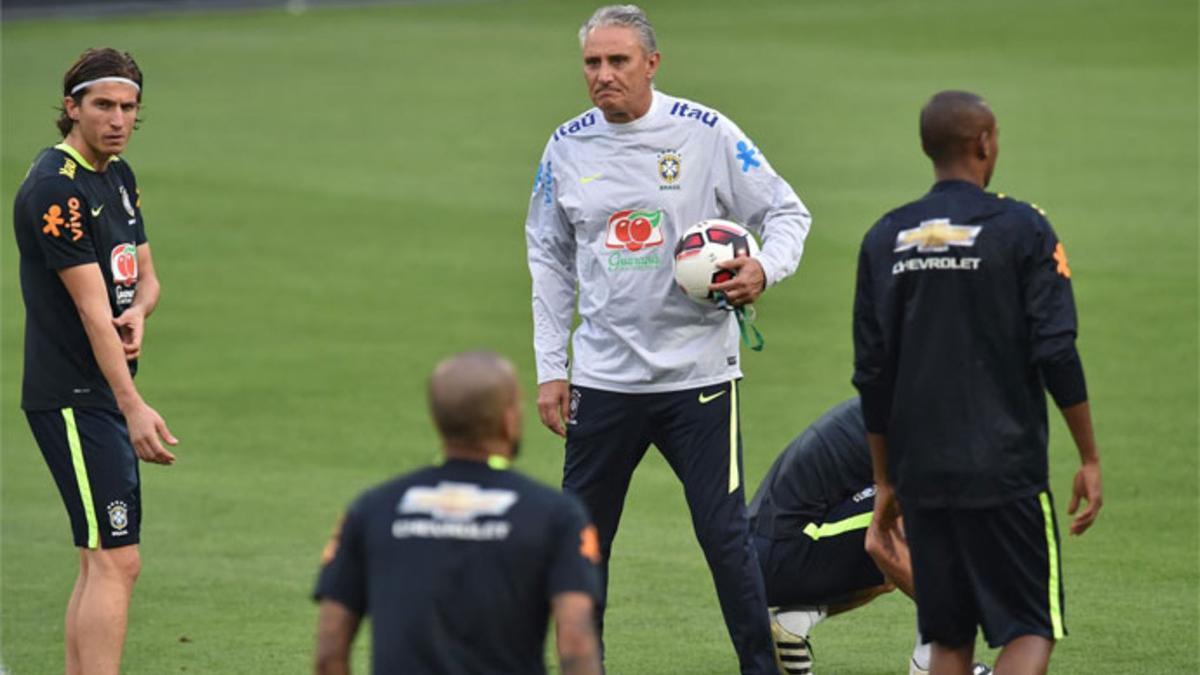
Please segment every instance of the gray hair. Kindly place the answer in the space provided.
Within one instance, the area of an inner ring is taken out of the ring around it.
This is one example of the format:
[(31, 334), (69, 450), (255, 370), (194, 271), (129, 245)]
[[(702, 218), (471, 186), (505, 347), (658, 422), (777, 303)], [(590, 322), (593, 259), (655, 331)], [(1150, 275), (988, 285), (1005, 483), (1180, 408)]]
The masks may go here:
[(657, 44), (655, 30), (642, 9), (635, 5), (611, 5), (598, 8), (588, 20), (581, 27), (579, 33), (579, 41), (582, 48), (589, 33), (595, 28), (611, 26), (627, 27), (633, 29), (637, 35), (645, 52), (649, 54), (657, 51)]

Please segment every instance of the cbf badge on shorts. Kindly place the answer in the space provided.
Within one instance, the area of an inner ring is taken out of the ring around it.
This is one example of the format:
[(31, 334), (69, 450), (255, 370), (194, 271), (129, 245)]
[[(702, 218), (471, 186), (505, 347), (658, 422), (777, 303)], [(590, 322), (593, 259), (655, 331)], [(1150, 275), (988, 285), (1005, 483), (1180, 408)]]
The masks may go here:
[(122, 536), (127, 534), (128, 520), (128, 509), (126, 503), (122, 501), (113, 501), (107, 507), (107, 512), (112, 531), (112, 536)]
[(571, 388), (569, 403), (569, 413), (567, 421), (567, 425), (576, 425), (579, 407), (582, 395), (582, 392), (576, 388)]

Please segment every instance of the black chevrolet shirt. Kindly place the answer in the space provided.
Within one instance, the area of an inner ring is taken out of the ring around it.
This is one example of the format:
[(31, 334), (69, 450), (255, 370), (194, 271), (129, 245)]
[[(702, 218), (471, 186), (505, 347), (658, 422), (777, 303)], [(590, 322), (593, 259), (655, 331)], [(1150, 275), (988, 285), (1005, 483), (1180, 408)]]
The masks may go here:
[(777, 458), (761, 483), (748, 509), (756, 532), (774, 539), (793, 537), (816, 518), (823, 516), (828, 510), (873, 484), (872, 463), (859, 398), (854, 398), (838, 404), (825, 413), (793, 440)]
[(1066, 253), (1044, 215), (1032, 205), (995, 195), (964, 181), (946, 181), (937, 183), (926, 196), (886, 214), (865, 236), (860, 252), (854, 312), (855, 368), (854, 383), (860, 391), (867, 429), (887, 436), (890, 474), (903, 505), (923, 507), (985, 507), (1036, 494), (1047, 487), (1047, 416), (1043, 386), (1062, 408), (1087, 400), (1083, 372), (1075, 346), (1077, 323)]
[[(71, 407), (104, 407), (116, 410), (115, 398), (97, 363), (75, 304), (57, 273), (60, 269), (97, 262), (104, 278), (113, 315), (120, 315), (133, 301), (138, 281), (137, 246), (146, 242), (136, 182), (128, 164), (118, 158), (111, 159), (104, 172), (97, 172), (72, 148), (64, 143), (39, 153), (16, 195), (13, 223), (20, 256), (20, 280), (26, 312), (22, 406), (25, 410), (44, 410)], [(129, 363), (131, 373), (136, 372), (136, 362)]]
[(350, 507), (319, 576), (314, 597), (338, 601), (354, 612), (372, 616), (373, 672), (380, 675), (403, 673), (544, 673), (544, 644), (553, 596), (574, 590), (597, 597), (599, 542), (578, 501), (511, 471), (492, 469), (485, 463), (451, 460), (439, 467), (431, 467), (393, 480), (365, 493)]

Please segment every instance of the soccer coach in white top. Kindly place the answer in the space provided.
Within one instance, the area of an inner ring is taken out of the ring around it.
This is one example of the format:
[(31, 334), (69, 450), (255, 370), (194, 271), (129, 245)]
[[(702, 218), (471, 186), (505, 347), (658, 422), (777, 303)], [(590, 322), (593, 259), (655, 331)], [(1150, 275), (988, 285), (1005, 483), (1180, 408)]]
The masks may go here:
[[(584, 73), (594, 107), (554, 130), (540, 162), (525, 225), (532, 284), (539, 413), (545, 426), (567, 439), (563, 489), (582, 498), (598, 527), (603, 563), (598, 621), (601, 627), (609, 557), (632, 472), (653, 442), (683, 483), (696, 534), (711, 570), (727, 626), (744, 673), (775, 673), (763, 584), (748, 533), (742, 476), (736, 381), (741, 377), (737, 325), (732, 313), (690, 301), (674, 284), (672, 251), (683, 230), (704, 218), (723, 217), (745, 224), (764, 240), (760, 256), (731, 261), (738, 276), (717, 286), (734, 305), (746, 305), (797, 268), (811, 219), (803, 203), (740, 129), (715, 109), (655, 91), (652, 82), (661, 60), (653, 28), (640, 8), (627, 5), (602, 7), (580, 28)], [(567, 344), (577, 296), (581, 322), (573, 338), (574, 362), (568, 365)]]

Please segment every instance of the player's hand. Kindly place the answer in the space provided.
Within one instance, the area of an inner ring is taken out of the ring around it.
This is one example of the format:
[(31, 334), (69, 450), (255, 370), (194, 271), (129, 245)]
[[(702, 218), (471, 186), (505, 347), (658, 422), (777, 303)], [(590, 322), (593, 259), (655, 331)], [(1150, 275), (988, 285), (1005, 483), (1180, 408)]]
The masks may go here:
[(174, 447), (179, 441), (170, 432), (161, 416), (145, 402), (139, 402), (129, 410), (123, 411), (126, 421), (131, 442), (138, 457), (143, 461), (166, 465), (174, 464), (176, 457), (164, 447), (163, 442)]
[(761, 263), (753, 257), (741, 256), (727, 261), (716, 263), (720, 268), (734, 271), (735, 275), (733, 279), (719, 283), (711, 284), (708, 290), (723, 293), (730, 304), (734, 306), (739, 306), (751, 304), (762, 294), (766, 286), (766, 277)]
[(901, 556), (896, 542), (904, 542), (905, 538), (900, 522), (900, 508), (891, 485), (876, 485), (874, 512), (866, 534), (865, 549), (871, 557), (877, 559), (881, 557), (889, 562), (898, 561)]
[(112, 319), (113, 325), (118, 331), (127, 360), (133, 360), (139, 357), (144, 333), (145, 317), (143, 310), (136, 307), (130, 307), (119, 316)]
[(1083, 463), (1074, 478), (1072, 496), (1068, 508), (1068, 514), (1075, 515), (1082, 500), (1087, 502), (1085, 507), (1073, 520), (1070, 527), (1071, 535), (1079, 535), (1086, 531), (1094, 522), (1102, 505), (1102, 485), (1100, 465), (1098, 461)]
[(569, 385), (567, 380), (551, 380), (538, 385), (537, 407), (541, 421), (549, 430), (562, 437), (566, 436), (565, 422), (569, 417)]

